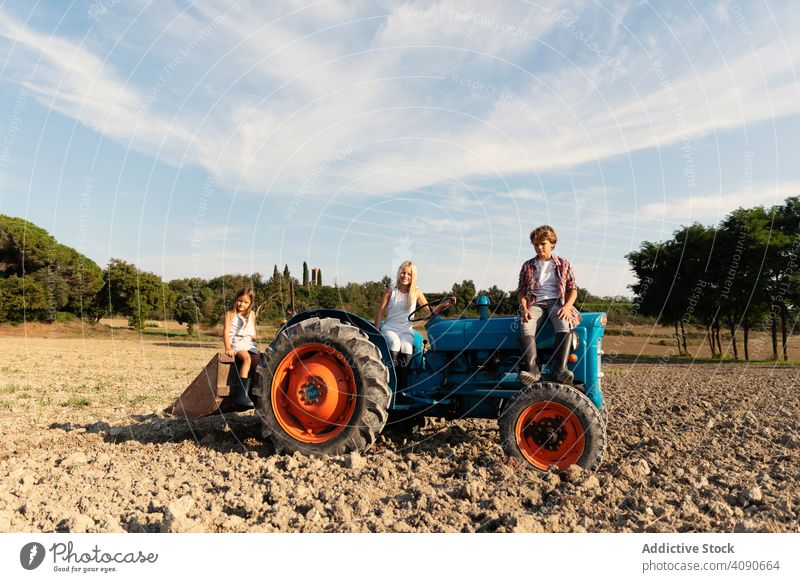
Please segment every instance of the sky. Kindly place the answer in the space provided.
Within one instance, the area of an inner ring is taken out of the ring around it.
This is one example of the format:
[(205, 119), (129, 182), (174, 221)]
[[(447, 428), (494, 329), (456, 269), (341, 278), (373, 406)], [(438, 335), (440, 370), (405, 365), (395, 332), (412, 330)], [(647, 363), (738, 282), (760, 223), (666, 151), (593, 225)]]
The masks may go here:
[(274, 264), (300, 275), (303, 261), (322, 270), (323, 283), (379, 280), (408, 258), (418, 264), (421, 289), (440, 292), (467, 278), (481, 288), (515, 289), (520, 265), (533, 254), (528, 233), (539, 224), (552, 224), (560, 238), (555, 252), (571, 260), (580, 286), (598, 295), (629, 295), (633, 277), (624, 256), (645, 241), (667, 240), (682, 224), (716, 224), (735, 207), (778, 204), (800, 191), (800, 85), (794, 63), (800, 63), (800, 13), (793, 2), (582, 2), (473, 1), (409, 2), (95, 0), (66, 2), (0, 2), (0, 213), (28, 219), (103, 266), (120, 257), (164, 278), (213, 277), (225, 273), (271, 273)]

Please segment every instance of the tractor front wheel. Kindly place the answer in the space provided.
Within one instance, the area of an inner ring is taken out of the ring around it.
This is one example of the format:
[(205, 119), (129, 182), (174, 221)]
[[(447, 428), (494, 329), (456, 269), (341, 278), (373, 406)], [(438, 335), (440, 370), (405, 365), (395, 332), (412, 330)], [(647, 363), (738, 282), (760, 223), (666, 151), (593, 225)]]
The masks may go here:
[(555, 382), (540, 382), (518, 393), (505, 407), (499, 419), (499, 428), (503, 447), (507, 455), (525, 462), (542, 471), (547, 471), (552, 464), (563, 470), (574, 463), (586, 469), (594, 469), (600, 464), (606, 444), (605, 425), (598, 410), (586, 396), (573, 387)]
[(310, 318), (288, 327), (276, 340), (266, 360), (258, 370), (260, 377), (258, 392), (260, 399), (258, 409), (262, 420), (264, 436), (270, 439), (277, 451), (298, 451), (320, 455), (336, 455), (354, 451), (364, 451), (372, 445), (386, 423), (391, 396), (388, 384), (388, 370), (382, 362), (379, 350), (362, 330), (333, 318)]

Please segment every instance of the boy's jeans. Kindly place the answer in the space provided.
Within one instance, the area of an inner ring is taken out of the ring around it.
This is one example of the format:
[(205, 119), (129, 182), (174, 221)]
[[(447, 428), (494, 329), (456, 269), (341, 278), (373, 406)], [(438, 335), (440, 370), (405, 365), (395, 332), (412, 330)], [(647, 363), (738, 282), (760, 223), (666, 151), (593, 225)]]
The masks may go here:
[(567, 369), (567, 359), (569, 355), (569, 346), (568, 339), (570, 332), (569, 322), (559, 318), (557, 314), (560, 307), (560, 302), (555, 299), (538, 302), (528, 308), (530, 319), (521, 326), (521, 332), (520, 341), (522, 353), (522, 362), (527, 370), (520, 370), (520, 379), (524, 386), (528, 386), (540, 379), (540, 372), (536, 362), (537, 358), (536, 333), (548, 319), (553, 326), (555, 333), (555, 344), (554, 351), (551, 361), (552, 366), (550, 372), (551, 376), (558, 382), (570, 384), (573, 379), (573, 373)]
[(562, 333), (569, 333), (570, 329), (567, 321), (559, 318), (557, 314), (560, 304), (558, 300), (554, 299), (548, 299), (529, 306), (528, 311), (531, 317), (528, 321), (521, 326), (521, 335), (535, 337), (538, 329), (549, 319), (553, 326), (555, 334)]

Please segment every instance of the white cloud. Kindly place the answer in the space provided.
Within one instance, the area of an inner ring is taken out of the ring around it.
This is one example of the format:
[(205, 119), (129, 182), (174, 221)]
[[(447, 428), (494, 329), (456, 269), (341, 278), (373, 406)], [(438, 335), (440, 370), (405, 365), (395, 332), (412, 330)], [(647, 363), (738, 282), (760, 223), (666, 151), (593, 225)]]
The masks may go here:
[[(229, 8), (225, 2), (197, 7), (201, 15), (175, 19), (161, 6), (165, 22), (171, 22), (168, 49), (156, 42), (160, 30), (134, 28), (129, 34), (142, 35), (141, 44), (167, 68), (184, 47), (192, 48), (169, 73), (157, 100), (147, 105), (154, 86), (140, 80), (130, 63), (65, 37), (36, 32), (0, 9), (0, 33), (11, 56), (8, 78), (28, 87), (39, 102), (121, 143), (176, 165), (199, 164), (226, 186), (293, 196), (301, 183), (313, 176), (307, 196), (327, 195), (346, 185), (375, 194), (417, 190), (479, 176), (500, 179), (519, 174), (534, 176), (650, 147), (660, 147), (766, 119), (800, 113), (800, 98), (792, 63), (800, 58), (800, 37), (788, 23), (789, 36), (766, 38), (752, 49), (736, 45), (722, 30), (716, 39), (728, 58), (705, 51), (682, 67), (672, 58), (656, 68), (652, 62), (668, 36), (683, 34), (677, 27), (653, 37), (654, 53), (646, 54), (612, 17), (609, 37), (598, 42), (614, 54), (626, 54), (631, 76), (622, 80), (558, 21), (559, 8), (521, 10), (519, 2), (465, 3), (443, 0), (432, 7), (426, 3), (386, 4), (377, 9), (358, 4), (332, 9), (328, 4), (272, 6), (272, 14), (255, 3), (241, 3), (232, 17), (214, 21)], [(356, 144), (368, 145), (343, 159), (325, 163)], [(216, 22), (213, 34), (203, 35), (203, 21)], [(696, 32), (687, 33), (685, 50), (692, 51)], [(628, 20), (626, 4), (614, 10)], [(526, 33), (521, 37), (505, 24), (517, 26)], [(423, 50), (406, 45), (439, 46)]]
[(391, 12), (376, 41), (382, 46), (427, 46), (452, 47), (464, 50), (463, 60), (469, 61), (476, 57), (467, 53), (471, 51), (501, 58), (511, 58), (529, 46), (530, 41), (547, 32), (553, 25), (564, 6), (564, 2), (543, 2), (535, 7), (517, 3), (497, 2), (490, 4), (476, 0), (441, 0), (437, 2), (408, 2), (398, 8), (395, 3), (386, 3)]
[(800, 182), (790, 182), (770, 185), (762, 184), (747, 186), (733, 192), (722, 192), (700, 196), (676, 198), (664, 202), (647, 204), (641, 210), (641, 217), (649, 219), (677, 219), (683, 224), (689, 224), (695, 221), (707, 224), (715, 224), (722, 220), (727, 214), (736, 209), (742, 207), (764, 206), (768, 207), (781, 204), (789, 196), (800, 194)]
[[(21, 24), (6, 13), (0, 12), (0, 36), (14, 43), (6, 63), (19, 83), (29, 88), (41, 103), (87, 124), (97, 130), (103, 130), (106, 119), (125, 116), (135, 109), (137, 102), (135, 94), (125, 88), (123, 84), (101, 59), (79, 45), (54, 35), (43, 34)], [(127, 134), (113, 134), (114, 123), (109, 128), (113, 137), (123, 137)], [(36, 67), (28, 67), (35, 62)]]

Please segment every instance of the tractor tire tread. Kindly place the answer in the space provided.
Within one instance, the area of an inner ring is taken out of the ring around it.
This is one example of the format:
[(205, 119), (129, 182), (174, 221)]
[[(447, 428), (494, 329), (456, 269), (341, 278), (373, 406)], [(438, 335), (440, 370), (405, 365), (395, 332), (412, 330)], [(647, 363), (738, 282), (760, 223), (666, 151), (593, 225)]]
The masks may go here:
[(572, 386), (552, 381), (541, 381), (522, 390), (505, 404), (498, 420), (502, 447), (507, 455), (520, 460), (532, 466), (520, 451), (516, 441), (515, 428), (518, 415), (531, 404), (545, 400), (557, 402), (573, 410), (580, 418), (585, 430), (585, 451), (577, 463), (585, 470), (593, 470), (599, 467), (607, 444), (606, 423), (602, 414), (584, 394)]
[[(258, 394), (262, 395), (259, 405), (259, 411), (262, 421), (262, 435), (270, 440), (278, 453), (299, 451), (314, 455), (339, 455), (351, 452), (363, 452), (373, 445), (388, 420), (388, 410), (391, 400), (388, 369), (382, 360), (379, 348), (371, 342), (367, 334), (353, 325), (334, 318), (311, 317), (289, 327), (276, 338), (268, 358), (258, 369), (259, 383)], [(271, 408), (270, 394), (272, 378), (283, 358), (298, 346), (313, 342), (330, 344), (344, 355), (351, 364), (356, 380), (358, 403), (348, 426), (329, 441), (321, 443), (306, 443), (295, 440), (280, 426)]]

